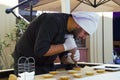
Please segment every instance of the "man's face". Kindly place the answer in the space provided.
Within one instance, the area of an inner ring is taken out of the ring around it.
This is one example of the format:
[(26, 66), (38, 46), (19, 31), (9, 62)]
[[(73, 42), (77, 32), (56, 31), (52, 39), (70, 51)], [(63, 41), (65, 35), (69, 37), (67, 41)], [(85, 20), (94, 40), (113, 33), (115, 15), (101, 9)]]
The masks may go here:
[(86, 31), (81, 28), (77, 28), (77, 29), (73, 31), (73, 33), (77, 39), (78, 38), (87, 39), (85, 38), (89, 35)]

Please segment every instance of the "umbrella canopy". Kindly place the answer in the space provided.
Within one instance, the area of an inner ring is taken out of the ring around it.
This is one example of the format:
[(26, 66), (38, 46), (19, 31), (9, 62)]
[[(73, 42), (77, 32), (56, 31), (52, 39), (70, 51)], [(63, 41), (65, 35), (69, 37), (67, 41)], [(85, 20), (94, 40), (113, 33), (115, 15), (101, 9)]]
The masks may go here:
[[(46, 11), (56, 11), (61, 12), (61, 0), (48, 0), (50, 1), (46, 0), (40, 0), (35, 6), (34, 4), (33, 10), (37, 10)], [(74, 8), (78, 6), (80, 3), (78, 0), (70, 0), (70, 5), (71, 11), (75, 9)]]
[[(99, 2), (103, 3), (98, 5), (100, 6), (95, 7), (91, 6), (87, 4), (86, 5), (87, 1), (89, 1), (94, 4), (94, 0), (70, 0), (70, 4), (71, 12), (74, 11), (80, 11), (78, 10), (87, 11), (100, 11), (98, 12), (102, 11), (100, 12), (113, 11), (111, 12), (116, 11), (120, 11), (120, 1), (118, 0), (95, 0), (97, 4)], [(61, 12), (61, 0), (38, 0), (40, 1), (33, 6), (33, 10), (48, 11), (56, 11)]]

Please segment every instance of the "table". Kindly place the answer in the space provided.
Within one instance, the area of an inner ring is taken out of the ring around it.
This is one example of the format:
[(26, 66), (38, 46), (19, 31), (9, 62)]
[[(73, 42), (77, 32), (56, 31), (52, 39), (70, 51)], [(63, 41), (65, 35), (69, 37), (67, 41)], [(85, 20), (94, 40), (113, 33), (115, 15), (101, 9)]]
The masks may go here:
[[(45, 74), (40, 75), (36, 75), (35, 78), (35, 80), (60, 80), (60, 76), (69, 76), (70, 80), (114, 80), (112, 79), (116, 80), (120, 80), (120, 74), (119, 76), (120, 72), (120, 71), (113, 71), (115, 72), (111, 71), (113, 72), (109, 71), (105, 71), (104, 73), (98, 73), (92, 68), (94, 67), (89, 65), (98, 65), (96, 66), (101, 65), (103, 64), (99, 63), (101, 64), (97, 63), (98, 64), (94, 63), (81, 63), (82, 65), (85, 64), (85, 66), (80, 69), (82, 70), (78, 71), (77, 70), (77, 74), (82, 74), (82, 77), (80, 78), (75, 78), (74, 79), (73, 74), (68, 74), (68, 71), (70, 70), (63, 70), (65, 69), (61, 70), (63, 69), (58, 70), (59, 72), (59, 73), (55, 75), (54, 74), (52, 78), (48, 79), (43, 78), (43, 75)], [(85, 74), (86, 72), (87, 71), (93, 71), (94, 73), (94, 75), (89, 76)]]

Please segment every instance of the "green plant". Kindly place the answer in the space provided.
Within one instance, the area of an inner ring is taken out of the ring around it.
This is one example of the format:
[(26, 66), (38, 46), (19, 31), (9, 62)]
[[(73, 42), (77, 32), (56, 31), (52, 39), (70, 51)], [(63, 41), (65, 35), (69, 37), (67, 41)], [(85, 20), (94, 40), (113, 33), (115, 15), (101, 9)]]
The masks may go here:
[[(11, 55), (14, 49), (13, 50), (14, 46), (21, 36), (22, 36), (26, 29), (28, 24), (23, 20), (18, 20), (17, 24), (16, 22), (16, 27), (15, 28), (12, 32), (8, 33), (6, 33), (5, 37), (4, 35), (4, 40), (1, 40), (0, 38), (0, 69), (12, 68), (13, 66), (13, 64), (9, 65), (8, 66), (9, 59), (5, 56), (8, 56), (11, 60), (12, 56)], [(9, 57), (8, 55), (9, 53)]]
[[(4, 51), (5, 53), (4, 48), (9, 46), (11, 44), (7, 43), (4, 39), (3, 42), (1, 39), (0, 41), (0, 60), (1, 58), (0, 63), (1, 63), (0, 66), (1, 69), (6, 68), (8, 68), (5, 66), (8, 66), (5, 54), (4, 55)], [(3, 64), (3, 65), (2, 66), (2, 64)]]
[(23, 20), (21, 19), (20, 21), (19, 19), (16, 25), (16, 31), (15, 29), (16, 35), (16, 41), (18, 41), (21, 36), (22, 36), (26, 29), (28, 25), (28, 23), (27, 23)]

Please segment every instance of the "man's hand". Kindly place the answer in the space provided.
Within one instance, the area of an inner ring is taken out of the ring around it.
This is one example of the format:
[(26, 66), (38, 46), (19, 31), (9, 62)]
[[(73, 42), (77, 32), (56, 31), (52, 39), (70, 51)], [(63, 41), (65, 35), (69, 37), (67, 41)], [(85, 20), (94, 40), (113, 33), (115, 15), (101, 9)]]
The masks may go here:
[(77, 46), (75, 42), (74, 38), (70, 37), (72, 38), (68, 38), (66, 39), (64, 44), (63, 44), (65, 51), (66, 51), (76, 48)]
[(73, 64), (78, 61), (79, 61), (80, 57), (80, 55), (79, 50), (76, 50), (74, 54), (72, 53), (68, 53), (67, 61), (72, 64)]
[(68, 63), (70, 64), (74, 64), (75, 62), (72, 57), (72, 53), (68, 53), (67, 60)]
[(76, 50), (74, 56), (73, 54), (73, 58), (75, 61), (79, 61), (80, 59), (80, 54), (79, 50)]
[(78, 61), (79, 61), (80, 58), (80, 54), (78, 49), (77, 51), (76, 49), (75, 54), (69, 53), (65, 56), (64, 55), (61, 59), (61, 62), (64, 64), (73, 64)]

